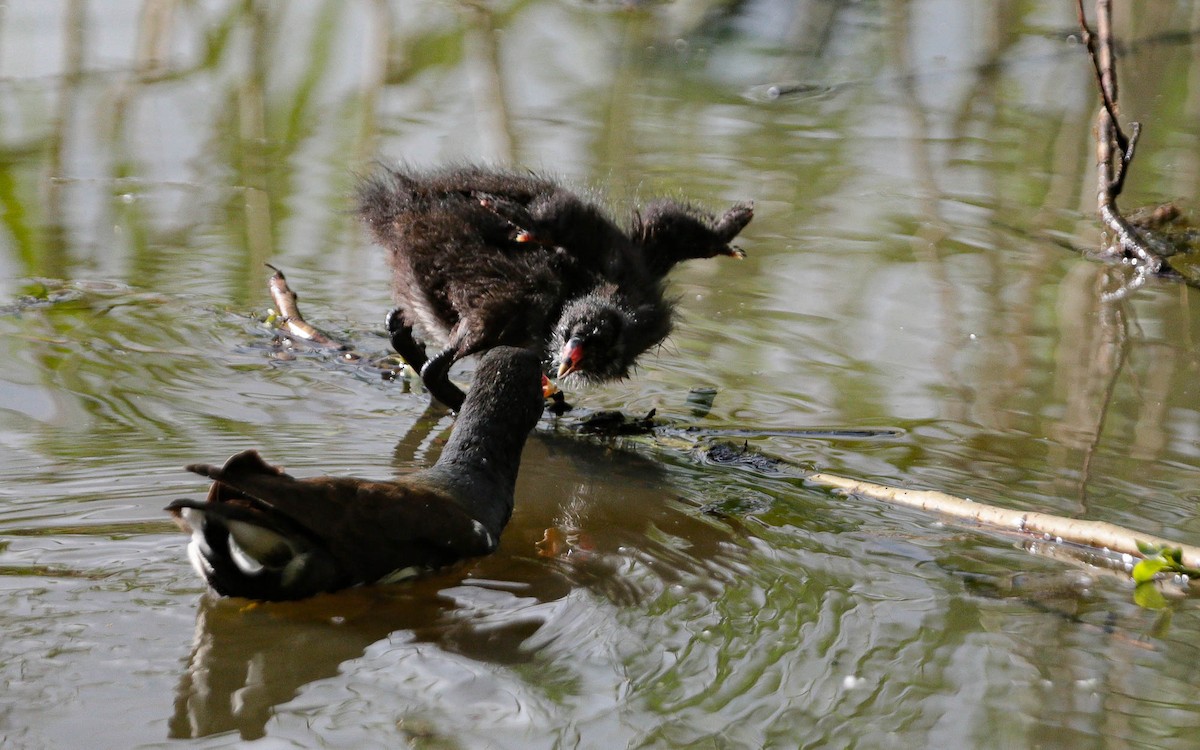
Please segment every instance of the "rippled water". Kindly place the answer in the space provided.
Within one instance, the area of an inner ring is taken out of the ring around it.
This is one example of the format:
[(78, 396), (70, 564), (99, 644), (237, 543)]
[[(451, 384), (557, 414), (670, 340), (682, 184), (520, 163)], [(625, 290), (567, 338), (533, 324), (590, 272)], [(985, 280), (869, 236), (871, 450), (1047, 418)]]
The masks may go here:
[[(1199, 306), (1191, 289), (1155, 280), (1123, 302), (1100, 299), (1120, 273), (1080, 257), (1099, 245), (1090, 136), (1095, 100), (1069, 3), (1021, 5), (955, 0), (875, 3), (707, 2), (451, 2), (267, 3), (70, 0), (0, 5), (0, 631), (0, 746), (25, 747), (229, 746), (264, 737), (271, 747), (1193, 747), (1199, 722), (1195, 660), (1200, 618), (1189, 597), (1157, 610), (1137, 606), (1129, 579), (1016, 539), (804, 485), (803, 467), (892, 484), (941, 490), (994, 504), (1113, 522), (1196, 545), (1200, 446)], [(673, 275), (681, 319), (671, 342), (627, 382), (571, 394), (579, 413), (543, 421), (525, 451), (514, 517), (496, 554), (405, 585), (364, 588), (288, 605), (257, 605), (205, 595), (161, 506), (206, 488), (180, 467), (253, 447), (298, 475), (394, 476), (434, 458), (452, 423), (409, 381), (385, 381), (370, 362), (389, 353), (381, 322), (389, 303), (385, 262), (345, 211), (352, 178), (379, 155), (430, 164), (467, 158), (538, 167), (603, 191), (619, 215), (647, 195), (682, 194), (713, 208), (752, 198), (757, 216), (740, 240), (750, 258), (694, 263)], [(1200, 192), (1200, 5), (1152, 0), (1117, 9), (1124, 113), (1146, 127), (1123, 205), (1177, 200), (1189, 210)], [(266, 260), (285, 269), (307, 316), (363, 353), (362, 363), (280, 346), (267, 326)], [(575, 434), (580, 414), (609, 407), (701, 429), (646, 441), (606, 441)], [(781, 473), (700, 462), (690, 444), (742, 440), (794, 469)], [(710, 408), (687, 397), (694, 388), (716, 392)]]

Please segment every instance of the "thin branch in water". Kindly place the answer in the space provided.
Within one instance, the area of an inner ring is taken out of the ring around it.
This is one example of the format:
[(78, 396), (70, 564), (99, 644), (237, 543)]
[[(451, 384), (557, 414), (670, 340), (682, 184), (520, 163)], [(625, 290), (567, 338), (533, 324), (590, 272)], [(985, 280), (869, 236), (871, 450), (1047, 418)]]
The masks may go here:
[(812, 473), (804, 478), (811, 483), (838, 490), (849, 496), (858, 496), (938, 514), (1011, 532), (1046, 536), (1137, 558), (1146, 558), (1146, 548), (1165, 548), (1179, 550), (1183, 564), (1191, 568), (1200, 567), (1200, 548), (1181, 544), (1162, 538), (1134, 531), (1111, 523), (1062, 517), (1044, 513), (1014, 510), (976, 502), (937, 491), (904, 489), (823, 473)]
[[(1190, 546), (1108, 523), (1005, 508), (975, 501), (934, 490), (920, 490), (889, 486), (818, 471), (809, 471), (785, 459), (769, 456), (743, 445), (739, 447), (720, 442), (700, 447), (693, 443), (690, 451), (705, 463), (745, 468), (766, 474), (793, 478), (840, 492), (846, 497), (859, 497), (936, 514), (958, 521), (982, 525), (1004, 532), (1052, 539), (1140, 559), (1147, 559), (1157, 550), (1177, 550), (1182, 564), (1191, 569), (1200, 568), (1200, 547)], [(663, 439), (656, 433), (655, 442), (661, 447), (684, 447), (678, 442)]]
[(270, 293), (280, 317), (280, 325), (288, 334), (322, 347), (338, 351), (349, 350), (348, 345), (338, 342), (317, 329), (306, 321), (301, 314), (298, 307), (298, 296), (288, 285), (284, 274), (277, 268), (269, 264), (263, 264), (275, 272), (268, 283)]
[(1132, 137), (1127, 137), (1120, 127), (1117, 79), (1111, 21), (1111, 0), (1096, 0), (1098, 39), (1088, 26), (1082, 0), (1075, 1), (1082, 36), (1088, 51), (1103, 104), (1098, 114), (1096, 127), (1097, 191), (1098, 211), (1115, 238), (1113, 244), (1138, 268), (1134, 277), (1118, 291), (1104, 297), (1106, 301), (1120, 300), (1144, 284), (1149, 275), (1161, 271), (1165, 262), (1151, 248), (1144, 233), (1130, 224), (1120, 212), (1117, 202), (1134, 155), (1141, 130), (1138, 123), (1132, 123)]
[(1122, 153), (1129, 150), (1128, 143), (1117, 121), (1115, 97), (1116, 91), (1116, 76), (1111, 74), (1111, 65), (1108, 74), (1103, 70), (1097, 53), (1095, 39), (1087, 23), (1083, 4), (1083, 0), (1077, 0), (1077, 13), (1083, 41), (1088, 51), (1098, 88), (1100, 92), (1104, 108), (1110, 120), (1115, 126), (1115, 136)]
[(1112, 303), (1121, 301), (1129, 297), (1133, 292), (1142, 287), (1149, 278), (1159, 270), (1142, 263), (1135, 268), (1133, 277), (1126, 280), (1111, 292), (1102, 292), (1100, 298), (1101, 303)]

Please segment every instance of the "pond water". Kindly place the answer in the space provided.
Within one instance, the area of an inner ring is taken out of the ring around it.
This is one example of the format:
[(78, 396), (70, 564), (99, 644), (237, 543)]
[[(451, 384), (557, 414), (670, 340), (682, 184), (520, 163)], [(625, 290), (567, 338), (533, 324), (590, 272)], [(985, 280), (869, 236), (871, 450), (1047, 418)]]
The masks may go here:
[[(1200, 606), (1185, 596), (1157, 609), (1137, 605), (1128, 576), (1034, 549), (1025, 541), (805, 485), (796, 478), (701, 462), (675, 442), (604, 441), (575, 435), (576, 414), (616, 408), (718, 433), (748, 432), (750, 447), (795, 465), (888, 484), (934, 489), (999, 505), (1114, 523), (1199, 544), (1200, 300), (1189, 288), (1156, 279), (1121, 301), (1102, 298), (1124, 272), (1083, 258), (1100, 245), (1091, 136), (1096, 99), (1071, 2), (690, 0), (660, 3), (525, 1), (216, 2), (43, 0), (0, 4), (0, 746), (18, 748), (224, 746), (393, 748), (1194, 747), (1200, 723)], [(377, 157), (430, 165), (469, 159), (542, 169), (601, 192), (619, 217), (653, 195), (685, 196), (714, 210), (750, 198), (757, 215), (739, 241), (749, 259), (692, 262), (671, 277), (680, 312), (676, 334), (626, 382), (571, 393), (579, 412), (543, 420), (525, 451), (514, 517), (496, 554), (405, 585), (366, 588), (280, 606), (206, 596), (163, 505), (206, 488), (180, 467), (253, 447), (294, 473), (390, 477), (433, 460), (453, 422), (410, 380), (385, 381), (373, 367), (273, 345), (264, 261), (285, 269), (308, 317), (373, 359), (389, 352), (381, 321), (390, 304), (386, 261), (346, 212), (353, 179)], [(1200, 3), (1117, 3), (1123, 113), (1145, 127), (1122, 205), (1195, 200), (1200, 191)], [(687, 398), (692, 389), (712, 389), (711, 407)]]

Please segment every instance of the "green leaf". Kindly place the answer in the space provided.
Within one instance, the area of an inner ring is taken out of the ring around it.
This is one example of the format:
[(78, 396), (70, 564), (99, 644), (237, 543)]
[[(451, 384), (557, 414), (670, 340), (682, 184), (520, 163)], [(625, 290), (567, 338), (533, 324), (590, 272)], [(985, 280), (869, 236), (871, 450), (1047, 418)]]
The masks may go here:
[(1142, 560), (1135, 565), (1131, 574), (1135, 582), (1142, 584), (1151, 581), (1157, 573), (1168, 567), (1169, 563), (1164, 559), (1156, 557)]
[(1153, 582), (1145, 582), (1137, 584), (1134, 594), (1134, 602), (1139, 606), (1149, 609), (1163, 609), (1167, 607), (1168, 602), (1159, 589)]
[(1140, 554), (1145, 557), (1152, 557), (1156, 556), (1160, 553), (1161, 549), (1158, 545), (1146, 542), (1139, 539), (1135, 539), (1135, 543)]
[(1162, 551), (1162, 555), (1176, 567), (1182, 567), (1182, 549), (1178, 547), (1171, 548), (1164, 548)]

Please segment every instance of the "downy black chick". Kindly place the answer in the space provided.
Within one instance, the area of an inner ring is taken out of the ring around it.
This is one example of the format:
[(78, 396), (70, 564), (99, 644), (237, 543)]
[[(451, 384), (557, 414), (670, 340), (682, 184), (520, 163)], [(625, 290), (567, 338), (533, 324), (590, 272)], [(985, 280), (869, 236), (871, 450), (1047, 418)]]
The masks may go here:
[[(387, 318), (393, 346), (419, 373), (434, 398), (457, 410), (463, 393), (446, 377), (452, 362), (499, 344), (542, 348), (561, 377), (600, 380), (626, 377), (639, 355), (664, 340), (672, 328), (672, 304), (664, 295), (664, 277), (673, 265), (685, 259), (744, 254), (728, 244), (753, 216), (749, 204), (738, 204), (720, 217), (670, 201), (656, 202), (625, 231), (616, 225), (601, 208), (550, 180), (534, 175), (470, 166), (423, 172), (399, 168), (382, 168), (358, 186), (358, 213), (379, 243), (389, 250), (397, 308)], [(430, 359), (414, 336), (414, 329), (440, 350)]]

